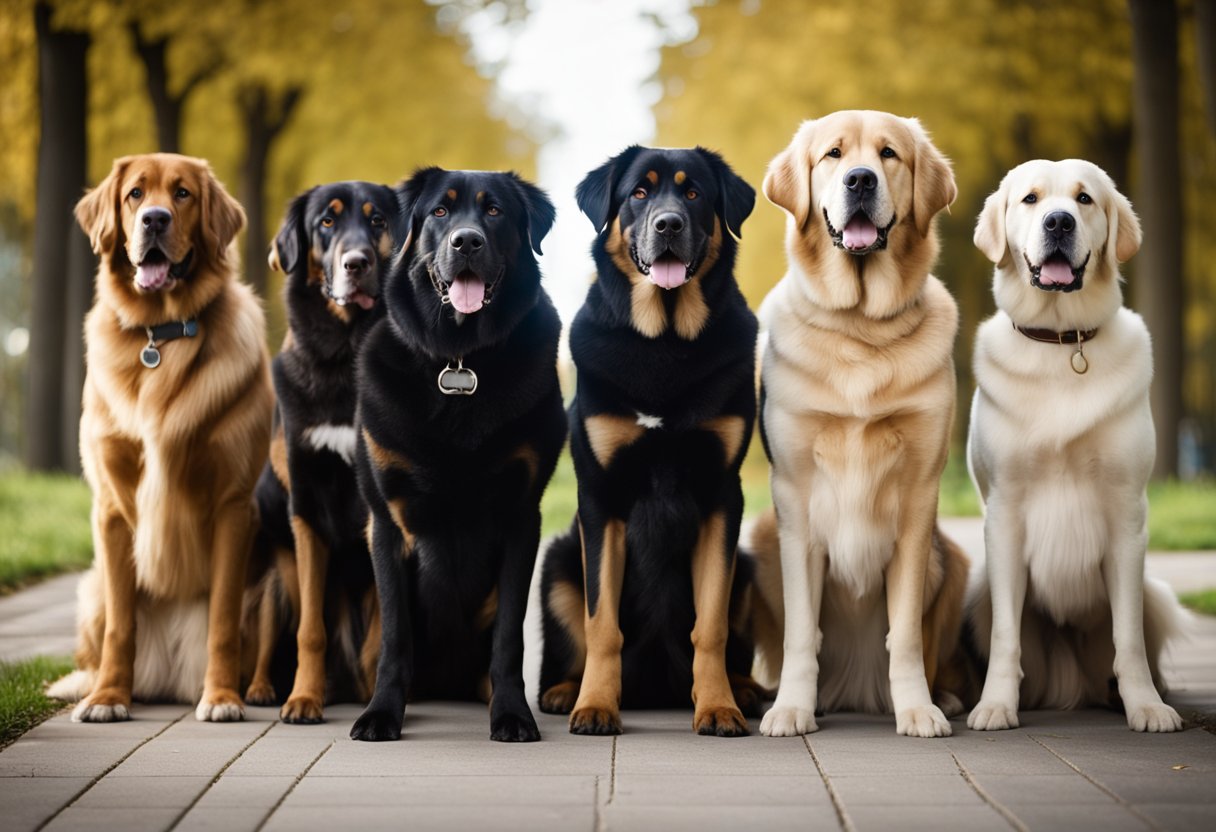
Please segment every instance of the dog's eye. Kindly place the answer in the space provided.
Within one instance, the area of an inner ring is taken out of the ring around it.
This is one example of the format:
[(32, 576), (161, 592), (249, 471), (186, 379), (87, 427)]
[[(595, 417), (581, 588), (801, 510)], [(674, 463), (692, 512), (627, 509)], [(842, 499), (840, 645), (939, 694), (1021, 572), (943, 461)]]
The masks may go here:
[(842, 154), (840, 148), (834, 147), (828, 151), (827, 156), (833, 158), (840, 158)]
[(329, 216), (322, 217), (321, 224), (322, 226), (328, 228), (332, 227), (334, 225), (334, 221), (333, 217)]
[(439, 206), (433, 210), (432, 214), (436, 217), (443, 217), (447, 215), (448, 212), (445, 206)]
[(880, 156), (883, 158), (896, 158), (896, 153), (891, 147), (887, 146), (880, 151)]
[(141, 199), (143, 195), (143, 191), (138, 187), (131, 190), (128, 195), (130, 199), (137, 200)]
[(1076, 199), (1078, 203), (1083, 204), (1091, 204), (1093, 201), (1091, 197), (1085, 192), (1081, 192)]
[(1037, 195), (1034, 193), (1029, 193), (1023, 198), (1022, 202), (1028, 204), (1033, 204), (1037, 202)]
[(376, 214), (371, 217), (370, 224), (371, 222), (372, 227), (379, 228), (385, 226), (385, 219), (382, 215)]
[(689, 200), (696, 200), (699, 196), (699, 192), (694, 189), (691, 189), (686, 192), (686, 198)]
[(497, 206), (493, 205), (487, 207), (486, 212), (489, 216), (498, 216), (501, 214), (501, 210)]
[(632, 196), (636, 199), (644, 199), (649, 195), (646, 189), (642, 187), (637, 187), (633, 192)]
[(180, 200), (184, 200), (190, 196), (190, 192), (186, 189), (182, 187), (180, 187), (176, 190), (174, 195), (176, 199)]

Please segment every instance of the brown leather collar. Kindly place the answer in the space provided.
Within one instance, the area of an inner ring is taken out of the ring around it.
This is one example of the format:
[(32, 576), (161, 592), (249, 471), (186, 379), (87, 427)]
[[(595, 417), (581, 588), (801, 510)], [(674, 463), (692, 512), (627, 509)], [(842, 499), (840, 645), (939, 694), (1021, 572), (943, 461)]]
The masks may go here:
[(1045, 343), (1060, 344), (1076, 344), (1091, 341), (1099, 331), (1097, 328), (1085, 331), (1076, 330), (1061, 332), (1048, 329), (1025, 328), (1013, 323), (1013, 328), (1025, 336), (1033, 340)]

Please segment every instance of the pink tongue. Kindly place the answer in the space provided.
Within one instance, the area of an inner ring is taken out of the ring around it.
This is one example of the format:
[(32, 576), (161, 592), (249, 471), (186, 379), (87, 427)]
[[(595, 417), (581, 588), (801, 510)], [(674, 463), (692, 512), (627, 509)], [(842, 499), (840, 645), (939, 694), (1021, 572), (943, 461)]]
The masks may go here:
[(465, 273), (456, 277), (449, 290), (449, 296), (454, 309), (464, 314), (471, 314), (480, 310), (484, 302), (485, 290), (485, 284), (480, 278), (471, 274)]
[(1039, 278), (1040, 283), (1044, 285), (1071, 285), (1075, 280), (1071, 267), (1067, 263), (1056, 260), (1043, 263)]
[(375, 305), (375, 298), (361, 291), (356, 291), (351, 299), (364, 310), (369, 310)]
[(851, 250), (864, 250), (874, 244), (877, 239), (878, 233), (877, 227), (868, 218), (858, 215), (849, 221), (843, 230), (842, 241), (845, 247)]
[(649, 279), (663, 289), (671, 289), (682, 285), (685, 281), (687, 271), (685, 265), (676, 258), (664, 257), (652, 263)]
[(136, 284), (144, 290), (152, 290), (159, 289), (168, 279), (169, 264), (166, 260), (158, 263), (137, 266), (135, 278)]

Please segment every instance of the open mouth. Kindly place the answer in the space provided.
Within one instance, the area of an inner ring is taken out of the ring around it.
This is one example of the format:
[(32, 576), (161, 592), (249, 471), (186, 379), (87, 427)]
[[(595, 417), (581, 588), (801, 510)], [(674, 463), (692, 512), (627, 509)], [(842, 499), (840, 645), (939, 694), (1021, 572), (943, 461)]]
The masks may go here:
[(342, 297), (336, 296), (331, 289), (327, 287), (326, 293), (333, 302), (340, 307), (344, 307), (350, 304), (354, 304), (365, 310), (370, 310), (374, 305), (376, 301), (376, 297), (367, 293), (362, 288), (357, 287)]
[(1082, 280), (1090, 256), (1088, 252), (1084, 260), (1078, 267), (1073, 267), (1070, 260), (1061, 251), (1056, 251), (1043, 260), (1039, 265), (1032, 264), (1024, 253), (1024, 258), (1031, 274), (1032, 285), (1043, 290), (1069, 292), (1081, 289)]
[(858, 211), (849, 220), (843, 229), (836, 229), (828, 217), (827, 209), (823, 209), (823, 216), (833, 242), (836, 247), (858, 256), (886, 248), (888, 235), (897, 218), (892, 216), (891, 221), (884, 227), (878, 227), (864, 211)]
[(689, 281), (696, 270), (694, 263), (686, 263), (669, 250), (648, 264), (640, 260), (635, 247), (631, 247), (631, 254), (638, 271), (644, 275), (653, 283), (663, 289), (670, 289), (677, 288)]
[(172, 288), (178, 279), (184, 276), (188, 270), (192, 260), (193, 250), (187, 253), (186, 257), (177, 263), (172, 263), (164, 252), (159, 248), (153, 247), (146, 252), (143, 258), (136, 266), (135, 282), (140, 289), (148, 292)]

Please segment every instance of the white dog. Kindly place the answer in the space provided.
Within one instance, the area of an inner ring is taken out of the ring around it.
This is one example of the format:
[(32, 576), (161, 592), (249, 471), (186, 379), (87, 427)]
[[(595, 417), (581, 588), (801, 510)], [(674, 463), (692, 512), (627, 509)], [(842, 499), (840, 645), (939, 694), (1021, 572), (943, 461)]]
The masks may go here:
[(974, 590), (972, 609), (982, 647), (991, 628), (990, 660), (981, 700), (967, 719), (971, 729), (992, 730), (1018, 726), (1018, 704), (1048, 708), (1122, 703), (1132, 730), (1176, 731), (1183, 723), (1174, 709), (1164, 704), (1155, 686), (1158, 652), (1184, 615), (1166, 586), (1144, 579), (1147, 532), (1147, 486), (1156, 446), (1148, 396), (1153, 364), (1149, 334), (1140, 316), (1123, 307), (1118, 266), (1138, 251), (1142, 233), (1131, 205), (1102, 170), (1089, 162), (1036, 160), (1013, 169), (986, 202), (973, 237), (976, 245), (995, 265), (994, 293), (999, 311), (978, 329), (974, 359), (976, 382), (968, 444), (969, 468), (985, 505), (986, 578)]

